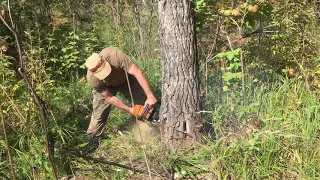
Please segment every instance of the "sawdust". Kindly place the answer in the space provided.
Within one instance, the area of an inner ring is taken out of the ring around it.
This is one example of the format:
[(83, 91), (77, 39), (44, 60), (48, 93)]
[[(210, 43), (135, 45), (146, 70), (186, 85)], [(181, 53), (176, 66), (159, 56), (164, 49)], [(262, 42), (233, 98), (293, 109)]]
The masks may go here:
[[(139, 121), (138, 122), (132, 129), (131, 132), (133, 134), (136, 141), (141, 143), (146, 144), (148, 143), (156, 138), (160, 137), (160, 128), (158, 125), (150, 123)], [(140, 128), (140, 132), (139, 131)], [(139, 133), (141, 132), (141, 134)]]

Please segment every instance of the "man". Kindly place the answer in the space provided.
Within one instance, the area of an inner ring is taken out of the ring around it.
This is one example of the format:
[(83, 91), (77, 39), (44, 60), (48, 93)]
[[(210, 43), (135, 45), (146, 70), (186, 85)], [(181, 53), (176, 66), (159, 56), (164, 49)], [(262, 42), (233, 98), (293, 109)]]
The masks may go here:
[(146, 105), (147, 104), (151, 106), (155, 105), (157, 101), (153, 93), (145, 76), (138, 66), (133, 63), (128, 56), (119, 49), (113, 47), (109, 47), (102, 50), (99, 54), (95, 53), (90, 56), (86, 61), (87, 73), (87, 81), (93, 89), (93, 110), (90, 123), (86, 133), (93, 137), (101, 137), (104, 131), (111, 106), (114, 106), (123, 110), (130, 114), (134, 115), (134, 107), (128, 106), (119, 99), (116, 95), (119, 90), (131, 103), (131, 97), (128, 84), (130, 84), (134, 104)]

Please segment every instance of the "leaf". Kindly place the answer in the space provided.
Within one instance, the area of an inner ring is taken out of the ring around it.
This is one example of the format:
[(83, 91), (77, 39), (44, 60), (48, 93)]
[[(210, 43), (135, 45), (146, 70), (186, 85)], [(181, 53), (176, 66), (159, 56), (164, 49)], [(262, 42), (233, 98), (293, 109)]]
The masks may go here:
[(46, 39), (50, 40), (48, 41), (53, 41), (57, 39), (50, 37)]
[(235, 54), (235, 55), (239, 55), (239, 54), (241, 50), (241, 48), (238, 48), (233, 51)]
[(239, 55), (241, 48), (238, 48), (232, 51), (229, 51), (225, 53), (228, 60), (230, 61), (235, 58), (235, 57)]
[(200, 8), (204, 6), (204, 0), (200, 0), (196, 1), (196, 9), (199, 10), (200, 10)]
[(221, 52), (215, 56), (218, 58), (220, 58), (225, 57), (226, 53), (225, 52)]
[(235, 55), (233, 52), (228, 52), (226, 56), (229, 61), (233, 59)]
[(237, 72), (239, 73), (235, 73), (235, 78), (237, 78), (241, 79), (242, 76), (242, 72)]

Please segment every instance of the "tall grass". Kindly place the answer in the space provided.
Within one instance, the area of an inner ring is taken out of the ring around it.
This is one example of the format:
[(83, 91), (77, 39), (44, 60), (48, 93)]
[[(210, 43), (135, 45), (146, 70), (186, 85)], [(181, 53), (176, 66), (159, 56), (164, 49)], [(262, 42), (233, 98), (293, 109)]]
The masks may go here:
[[(237, 104), (238, 99), (231, 100), (228, 104), (216, 104), (210, 114), (205, 117), (206, 122), (210, 122), (215, 135), (213, 139), (207, 139), (207, 143), (196, 148), (182, 149), (175, 152), (166, 152), (161, 143), (152, 143), (147, 146), (147, 155), (150, 159), (151, 168), (164, 177), (168, 177), (169, 172), (173, 172), (176, 179), (267, 179), (318, 179), (320, 175), (320, 142), (319, 100), (317, 96), (307, 92), (302, 81), (282, 78), (274, 82), (255, 85), (249, 84), (247, 93), (250, 98), (244, 107)], [(106, 140), (98, 152), (98, 156), (126, 164), (132, 163), (143, 169), (143, 161), (142, 152), (137, 143), (130, 135), (126, 137), (112, 134), (110, 139)], [(128, 179), (139, 176), (113, 167), (107, 167), (114, 170), (108, 177)], [(206, 104), (215, 104), (215, 99), (205, 99)], [(83, 162), (76, 160), (77, 166), (86, 166)], [(230, 92), (229, 97), (238, 98)], [(235, 102), (231, 111), (230, 102)], [(100, 175), (106, 172), (102, 170)], [(89, 173), (91, 177), (95, 176)]]
[[(320, 177), (320, 129), (319, 100), (316, 95), (310, 94), (306, 91), (303, 83), (298, 81), (286, 79), (283, 79), (268, 86), (262, 86), (254, 88), (251, 97), (251, 103), (258, 103), (260, 107), (255, 109), (259, 109), (259, 116), (252, 117), (250, 113), (246, 112), (241, 121), (237, 130), (233, 133), (223, 131), (221, 127), (228, 124), (221, 125), (223, 118), (219, 120), (214, 120), (215, 124), (219, 137), (216, 142), (208, 141), (208, 146), (204, 150), (210, 152), (212, 161), (208, 168), (219, 179), (316, 179)], [(217, 116), (217, 111), (212, 113)], [(238, 110), (236, 116), (241, 113)], [(228, 114), (229, 110), (224, 110)], [(219, 109), (222, 114), (223, 110)], [(216, 116), (211, 117), (216, 118)]]
[[(210, 113), (204, 116), (214, 134), (212, 138), (207, 140), (207, 144), (198, 147), (170, 153), (166, 152), (161, 143), (155, 142), (146, 146), (146, 152), (152, 169), (165, 178), (172, 169), (177, 179), (197, 179), (206, 178), (229, 179), (316, 179), (320, 178), (320, 130), (319, 99), (316, 95), (308, 93), (302, 81), (283, 78), (272, 83), (248, 84), (247, 89), (247, 97), (249, 97), (245, 106), (239, 106), (238, 92), (229, 92), (230, 101), (220, 101), (216, 98), (203, 99), (206, 103), (205, 110), (210, 109)], [(50, 124), (52, 135), (56, 138), (56, 146), (67, 146), (76, 148), (85, 142), (84, 132), (89, 122), (91, 109), (90, 89), (83, 79), (72, 81), (66, 87), (56, 87), (52, 95), (47, 101), (51, 111)], [(117, 128), (128, 122), (128, 116), (124, 113), (113, 109), (110, 115), (107, 131), (109, 139), (104, 141), (95, 156), (124, 164), (139, 165), (139, 169), (144, 167), (143, 153), (139, 145), (130, 135), (126, 137), (118, 134)], [(19, 166), (17, 174), (19, 178), (50, 178), (50, 171), (45, 156), (43, 140), (32, 135), (20, 135), (16, 142), (12, 142), (14, 162)], [(71, 175), (72, 167), (96, 169), (94, 172), (81, 172), (91, 178), (107, 178), (128, 179), (139, 176), (138, 175), (119, 168), (101, 165), (90, 164), (82, 159), (61, 154), (55, 154), (55, 160), (60, 175)], [(150, 61), (148, 66), (140, 60), (134, 60), (146, 73), (151, 82), (152, 88), (156, 88), (157, 93), (160, 93), (159, 81), (160, 77), (158, 61)], [(8, 168), (4, 166), (5, 160), (3, 155), (0, 174), (6, 177), (10, 177)], [(213, 93), (207, 97), (216, 97)], [(0, 144), (4, 148), (3, 140)]]

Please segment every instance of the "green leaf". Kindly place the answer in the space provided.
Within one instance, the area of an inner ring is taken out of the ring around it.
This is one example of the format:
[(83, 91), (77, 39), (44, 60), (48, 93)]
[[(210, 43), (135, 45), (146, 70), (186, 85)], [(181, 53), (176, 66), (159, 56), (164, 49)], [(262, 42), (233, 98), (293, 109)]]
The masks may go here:
[(226, 56), (229, 61), (233, 59), (235, 55), (233, 52), (227, 52)]
[(216, 57), (219, 58), (225, 57), (226, 53), (225, 52), (221, 52), (217, 54)]
[(200, 8), (204, 6), (204, 0), (199, 0), (197, 1), (196, 2), (196, 9), (199, 10)]
[(235, 54), (235, 55), (239, 55), (239, 54), (241, 50), (241, 48), (238, 48), (233, 51)]
[(236, 72), (234, 77), (240, 79), (241, 79), (242, 75), (242, 72), (238, 72), (237, 74)]

